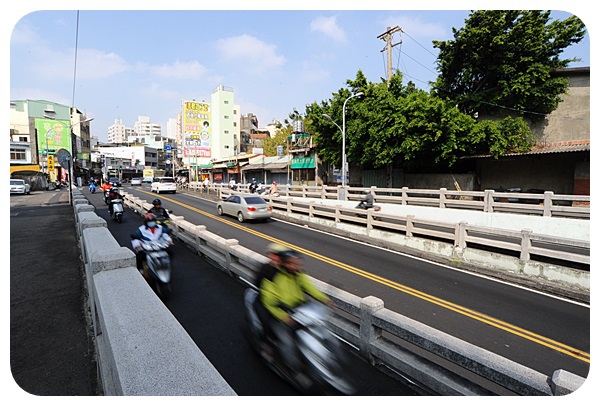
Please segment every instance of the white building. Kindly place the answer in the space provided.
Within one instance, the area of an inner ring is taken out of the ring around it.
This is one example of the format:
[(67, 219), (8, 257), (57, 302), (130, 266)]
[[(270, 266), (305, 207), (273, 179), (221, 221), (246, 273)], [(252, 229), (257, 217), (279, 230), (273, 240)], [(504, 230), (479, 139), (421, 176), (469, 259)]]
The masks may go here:
[(122, 122), (121, 118), (116, 119), (114, 124), (108, 128), (108, 142), (112, 144), (126, 144), (131, 137), (134, 136), (134, 132), (132, 128), (125, 126)]
[(213, 160), (219, 160), (231, 156), (237, 155), (240, 151), (240, 132), (239, 125), (240, 119), (239, 106), (234, 105), (234, 93), (233, 89), (220, 85), (215, 89), (211, 95), (211, 124), (212, 132), (211, 136), (212, 144), (211, 148)]
[(164, 148), (165, 142), (161, 133), (161, 128), (160, 124), (150, 122), (150, 116), (138, 116), (138, 120), (134, 124), (133, 130), (134, 132), (134, 140), (130, 137), (128, 140), (129, 143), (139, 143), (148, 145), (157, 148)]

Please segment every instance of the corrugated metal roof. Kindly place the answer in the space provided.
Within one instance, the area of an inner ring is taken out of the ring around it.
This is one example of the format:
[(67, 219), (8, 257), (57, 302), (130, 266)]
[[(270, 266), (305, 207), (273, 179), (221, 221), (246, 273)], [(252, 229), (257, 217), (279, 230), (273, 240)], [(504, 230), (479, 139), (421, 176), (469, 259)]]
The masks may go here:
[[(511, 156), (534, 155), (539, 154), (562, 153), (590, 151), (590, 140), (579, 140), (575, 141), (569, 141), (544, 144), (539, 144), (532, 147), (531, 150), (525, 153), (510, 153), (501, 156)], [(485, 155), (477, 155), (461, 157), (461, 159), (488, 158), (492, 155), (487, 154)]]

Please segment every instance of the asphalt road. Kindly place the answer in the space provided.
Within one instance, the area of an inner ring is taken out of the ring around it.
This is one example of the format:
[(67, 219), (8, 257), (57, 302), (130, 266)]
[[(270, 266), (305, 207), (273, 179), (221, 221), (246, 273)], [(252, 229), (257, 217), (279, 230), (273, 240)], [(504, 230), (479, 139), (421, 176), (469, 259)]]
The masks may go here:
[[(250, 347), (245, 334), (243, 314), (243, 294), (246, 286), (226, 274), (184, 246), (181, 242), (174, 247), (172, 294), (165, 304), (216, 368), (239, 396), (295, 396), (300, 394), (296, 390), (280, 378), (266, 366)], [(395, 379), (369, 365), (350, 350), (351, 367), (348, 371), (357, 386), (357, 396), (411, 396), (419, 394), (414, 388)], [(140, 216), (127, 208), (121, 224), (108, 217), (107, 207), (103, 202), (101, 197), (98, 193), (86, 196), (96, 208), (96, 213), (105, 219), (111, 232), (120, 245), (130, 247), (130, 233), (142, 223)], [(166, 203), (167, 196), (162, 194), (159, 198)]]
[[(561, 368), (586, 378), (589, 371), (590, 331), (590, 307), (585, 305), (506, 283), (432, 262), (317, 232), (308, 228), (277, 221), (265, 223), (238, 223), (235, 218), (219, 217), (216, 213), (215, 203), (178, 193), (177, 195), (160, 195), (164, 205), (193, 223), (205, 225), (208, 230), (225, 238), (236, 238), (241, 245), (262, 253), (269, 241), (284, 241), (295, 246), (304, 253), (307, 272), (321, 280), (362, 297), (371, 295), (383, 299), (387, 308), (548, 375)], [(156, 197), (142, 188), (135, 193), (149, 201)]]

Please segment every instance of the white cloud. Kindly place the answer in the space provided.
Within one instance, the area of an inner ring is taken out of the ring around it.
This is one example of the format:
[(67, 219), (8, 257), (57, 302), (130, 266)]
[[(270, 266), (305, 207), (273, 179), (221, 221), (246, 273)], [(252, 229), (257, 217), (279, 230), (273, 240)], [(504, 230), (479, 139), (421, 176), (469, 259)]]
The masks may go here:
[(328, 37), (338, 42), (346, 42), (346, 35), (344, 31), (337, 23), (337, 16), (332, 16), (330, 17), (318, 17), (310, 23), (310, 27), (311, 31), (321, 32)]
[(227, 60), (234, 60), (244, 64), (244, 69), (250, 72), (261, 73), (275, 67), (282, 66), (285, 62), (285, 57), (277, 54), (276, 49), (276, 45), (266, 43), (250, 35), (244, 34), (239, 36), (221, 39), (216, 42), (216, 48), (221, 57)]

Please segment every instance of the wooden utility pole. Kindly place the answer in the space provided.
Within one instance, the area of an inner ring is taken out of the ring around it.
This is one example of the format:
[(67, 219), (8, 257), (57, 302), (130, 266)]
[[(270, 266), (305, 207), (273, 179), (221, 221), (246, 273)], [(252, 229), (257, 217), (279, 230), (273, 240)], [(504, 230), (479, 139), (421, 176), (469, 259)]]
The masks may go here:
[(392, 38), (394, 33), (403, 31), (397, 26), (393, 28), (388, 27), (386, 32), (376, 37), (383, 40), (386, 42), (386, 46), (381, 52), (387, 49), (387, 78), (388, 84), (391, 79), (392, 73), (392, 49), (393, 47), (402, 43), (401, 39), (397, 44), (392, 44)]

